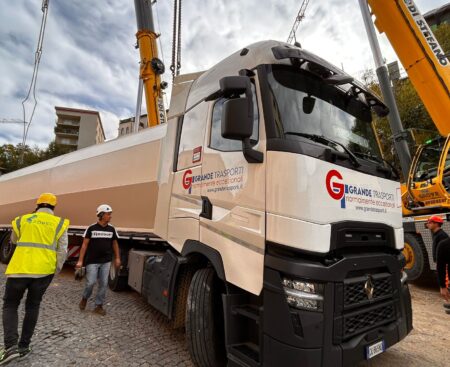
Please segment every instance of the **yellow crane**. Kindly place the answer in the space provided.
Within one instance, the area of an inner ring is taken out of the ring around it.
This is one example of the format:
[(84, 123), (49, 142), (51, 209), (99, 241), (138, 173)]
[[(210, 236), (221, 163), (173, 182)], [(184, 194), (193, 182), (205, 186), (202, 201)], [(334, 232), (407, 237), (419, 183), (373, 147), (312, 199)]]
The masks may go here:
[(444, 207), (450, 209), (450, 161), (446, 164), (449, 145), (447, 137), (450, 133), (450, 61), (443, 51), (424, 18), (413, 0), (367, 0), (372, 12), (376, 16), (375, 25), (381, 33), (385, 33), (404, 67), (412, 83), (423, 102), (439, 132), (443, 137), (419, 148), (412, 162), (404, 191), (404, 214), (409, 215), (416, 213), (429, 213), (439, 211)]
[[(163, 100), (163, 90), (166, 85), (161, 79), (160, 75), (164, 73), (165, 69), (163, 62), (158, 57), (157, 41), (158, 36), (155, 31), (152, 13), (152, 2), (149, 0), (135, 0), (135, 7), (138, 31), (136, 32), (137, 44), (140, 54), (140, 83), (139, 92), (142, 86), (145, 93), (145, 97), (147, 109), (148, 128), (165, 122), (165, 112)], [(139, 124), (141, 95), (142, 94), (138, 93), (138, 104), (135, 121), (135, 130)]]
[(444, 228), (450, 229), (450, 120), (450, 59), (445, 54), (413, 0), (366, 0), (375, 19), (375, 25), (380, 33), (385, 33), (390, 43), (404, 66), (413, 85), (424, 104), (441, 136), (419, 147), (410, 165), (401, 169), (408, 172), (406, 182), (402, 188), (404, 222), (406, 269), (410, 278), (415, 280), (436, 267), (431, 256), (431, 235), (423, 225), (430, 214), (440, 215), (444, 220)]

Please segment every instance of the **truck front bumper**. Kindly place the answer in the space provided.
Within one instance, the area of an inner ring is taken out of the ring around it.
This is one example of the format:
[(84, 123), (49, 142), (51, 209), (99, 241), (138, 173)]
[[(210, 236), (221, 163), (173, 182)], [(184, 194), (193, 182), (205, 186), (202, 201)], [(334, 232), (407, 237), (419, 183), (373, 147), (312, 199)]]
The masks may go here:
[[(270, 253), (266, 255), (264, 280), (263, 357), (263, 366), (281, 366), (286, 367), (303, 365), (307, 366), (328, 367), (355, 366), (358, 362), (367, 358), (366, 351), (368, 346), (383, 341), (386, 349), (403, 339), (412, 329), (412, 318), (411, 303), (408, 285), (401, 282), (402, 255), (380, 253), (347, 255), (326, 266), (322, 262), (296, 257)], [(305, 280), (323, 285), (323, 303), (321, 311), (312, 311), (289, 306), (282, 282), (283, 278)], [(365, 279), (370, 276), (373, 281), (373, 298), (369, 300), (364, 290)]]

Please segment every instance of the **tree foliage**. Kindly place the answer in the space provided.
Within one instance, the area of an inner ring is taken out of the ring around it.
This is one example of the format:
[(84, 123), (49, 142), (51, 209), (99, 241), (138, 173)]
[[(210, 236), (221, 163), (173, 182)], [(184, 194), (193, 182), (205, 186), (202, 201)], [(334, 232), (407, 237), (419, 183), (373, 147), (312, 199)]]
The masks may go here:
[(73, 148), (68, 147), (56, 144), (53, 140), (47, 148), (41, 149), (36, 146), (31, 148), (26, 144), (24, 148), (21, 143), (16, 145), (10, 144), (5, 144), (0, 147), (0, 167), (4, 173), (8, 173), (58, 156), (73, 151)]
[(434, 34), (436, 38), (441, 46), (444, 52), (444, 53), (448, 54), (450, 51), (450, 24), (442, 23), (437, 28), (434, 32)]

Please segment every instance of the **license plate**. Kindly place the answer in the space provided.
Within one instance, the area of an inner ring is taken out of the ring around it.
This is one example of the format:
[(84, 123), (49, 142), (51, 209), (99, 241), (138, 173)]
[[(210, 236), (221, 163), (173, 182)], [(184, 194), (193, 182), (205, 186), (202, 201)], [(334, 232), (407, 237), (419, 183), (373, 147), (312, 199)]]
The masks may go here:
[(384, 352), (385, 350), (385, 343), (384, 341), (380, 341), (369, 346), (366, 346), (366, 358), (369, 359), (370, 359)]

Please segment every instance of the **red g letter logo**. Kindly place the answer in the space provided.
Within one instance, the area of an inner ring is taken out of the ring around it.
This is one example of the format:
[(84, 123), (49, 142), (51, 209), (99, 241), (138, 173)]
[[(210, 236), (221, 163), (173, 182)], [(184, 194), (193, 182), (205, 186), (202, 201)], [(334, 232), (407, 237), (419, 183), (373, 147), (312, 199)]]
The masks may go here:
[(187, 169), (183, 175), (183, 179), (182, 182), (183, 186), (185, 189), (189, 189), (191, 187), (192, 181), (192, 177), (190, 176), (192, 173), (193, 172), (189, 169), (188, 171)]
[[(327, 175), (326, 178), (326, 187), (329, 194), (332, 198), (336, 200), (340, 200), (344, 195), (344, 184), (339, 181), (343, 179), (343, 178), (341, 174), (337, 171), (335, 170), (330, 170)], [(338, 180), (333, 180), (335, 178)]]

